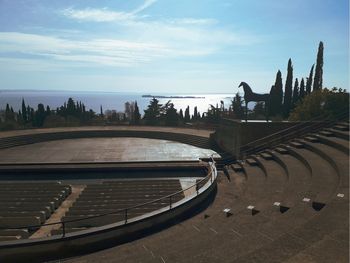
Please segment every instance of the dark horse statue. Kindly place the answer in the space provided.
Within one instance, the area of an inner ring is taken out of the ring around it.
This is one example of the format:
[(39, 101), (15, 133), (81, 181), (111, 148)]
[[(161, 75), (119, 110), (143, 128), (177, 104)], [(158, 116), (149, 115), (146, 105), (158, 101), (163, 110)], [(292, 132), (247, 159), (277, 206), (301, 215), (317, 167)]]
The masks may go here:
[(260, 102), (261, 101), (265, 102), (265, 114), (267, 121), (268, 119), (268, 106), (270, 98), (270, 94), (260, 94), (254, 93), (249, 85), (245, 82), (241, 82), (239, 86), (237, 87), (241, 87), (242, 86), (244, 90), (244, 98), (246, 110), (246, 120), (247, 122), (248, 103), (252, 101), (256, 102)]

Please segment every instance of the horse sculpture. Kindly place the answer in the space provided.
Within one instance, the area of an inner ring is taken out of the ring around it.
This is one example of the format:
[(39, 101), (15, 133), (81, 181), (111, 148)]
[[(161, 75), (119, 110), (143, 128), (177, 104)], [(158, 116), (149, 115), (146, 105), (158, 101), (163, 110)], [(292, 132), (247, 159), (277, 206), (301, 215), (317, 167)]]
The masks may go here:
[(268, 119), (268, 106), (270, 98), (270, 94), (260, 94), (254, 93), (249, 85), (245, 82), (241, 82), (239, 86), (237, 87), (241, 87), (242, 86), (244, 90), (244, 97), (246, 112), (246, 120), (247, 122), (248, 104), (248, 103), (252, 101), (256, 102), (260, 102), (261, 101), (265, 102), (265, 111), (267, 121)]

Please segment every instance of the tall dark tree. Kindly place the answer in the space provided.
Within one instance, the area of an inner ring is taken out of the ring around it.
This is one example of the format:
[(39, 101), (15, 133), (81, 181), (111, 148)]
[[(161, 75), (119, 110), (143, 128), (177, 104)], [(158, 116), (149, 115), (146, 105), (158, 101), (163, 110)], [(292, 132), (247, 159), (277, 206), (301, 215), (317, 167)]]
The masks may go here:
[(178, 125), (178, 121), (179, 117), (178, 116), (177, 111), (174, 107), (174, 104), (172, 103), (170, 103), (167, 108), (166, 110), (165, 117), (165, 121), (166, 125), (173, 126), (174, 126)]
[(22, 99), (22, 117), (23, 123), (26, 123), (28, 119), (27, 116), (27, 110), (23, 97)]
[(300, 92), (299, 94), (300, 100), (304, 98), (306, 93), (305, 94), (305, 89), (304, 78), (302, 78), (300, 84)]
[(287, 74), (285, 87), (285, 91), (283, 105), (283, 114), (286, 119), (289, 115), (291, 108), (292, 98), (293, 86), (293, 68), (291, 59), (289, 59), (288, 62)]
[(280, 70), (277, 71), (275, 83), (271, 88), (270, 93), (269, 111), (269, 115), (272, 116), (278, 115), (282, 113), (282, 106), (283, 94), (283, 90), (282, 75)]
[(155, 98), (153, 98), (150, 102), (147, 109), (143, 111), (145, 112), (144, 117), (143, 117), (147, 124), (154, 125), (158, 122), (161, 116), (162, 106), (163, 105), (158, 103), (160, 102)]
[(298, 78), (295, 79), (295, 80), (293, 92), (292, 104), (291, 109), (295, 109), (294, 108), (296, 104), (299, 100), (299, 85)]
[(198, 119), (198, 113), (197, 106), (195, 106), (194, 109), (194, 113), (192, 119), (193, 121), (194, 119), (194, 121)]
[(311, 92), (312, 85), (313, 79), (314, 64), (313, 64), (310, 70), (309, 76), (306, 80), (306, 94), (310, 94)]
[(71, 116), (75, 115), (76, 111), (76, 106), (74, 100), (71, 98), (69, 98), (67, 103), (66, 106), (66, 111), (67, 115), (73, 115)]
[(15, 113), (12, 107), (9, 106), (9, 104), (6, 105), (5, 116), (5, 121), (15, 121), (16, 114)]
[(140, 115), (139, 108), (136, 100), (135, 103), (133, 115), (134, 115), (133, 118), (135, 124), (139, 124), (141, 117), (141, 113)]
[(46, 110), (46, 114), (45, 112), (46, 116), (52, 115), (51, 114), (51, 110), (49, 106), (47, 104)]
[(100, 105), (100, 116), (103, 117), (104, 116), (103, 111), (102, 105)]
[(39, 105), (38, 103), (38, 108), (36, 112), (35, 113), (35, 126), (40, 127), (42, 127), (46, 116), (44, 105), (40, 103)]
[(184, 120), (185, 122), (189, 122), (191, 117), (190, 116), (190, 110), (188, 105), (185, 111)]
[(184, 110), (180, 109), (179, 114), (179, 118), (182, 122), (184, 120), (184, 116), (183, 111)]
[(232, 110), (235, 118), (239, 119), (243, 119), (244, 117), (244, 110), (242, 98), (239, 94), (238, 91), (235, 96), (231, 102), (231, 107), (230, 107)]
[(323, 79), (323, 52), (324, 48), (322, 40), (319, 44), (317, 56), (317, 59), (315, 71), (315, 76), (313, 86), (313, 91), (317, 90), (322, 89)]

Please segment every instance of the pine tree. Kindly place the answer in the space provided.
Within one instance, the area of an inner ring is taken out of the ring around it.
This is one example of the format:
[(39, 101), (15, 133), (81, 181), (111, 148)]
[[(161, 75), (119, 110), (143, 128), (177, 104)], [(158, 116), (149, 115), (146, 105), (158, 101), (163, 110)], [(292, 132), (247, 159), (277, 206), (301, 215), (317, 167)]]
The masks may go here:
[(300, 88), (300, 90), (299, 97), (301, 101), (305, 96), (305, 89), (304, 78), (301, 79)]
[(292, 105), (291, 109), (292, 108), (293, 110), (295, 106), (299, 100), (299, 87), (298, 78), (295, 79), (295, 80), (293, 92)]
[(165, 117), (165, 121), (166, 125), (173, 126), (179, 125), (178, 124), (178, 116), (177, 111), (174, 107), (174, 104), (172, 103), (170, 103), (166, 110)]
[(289, 114), (291, 107), (292, 100), (293, 84), (293, 68), (291, 59), (289, 59), (288, 64), (286, 82), (285, 87), (285, 91), (283, 105), (283, 113), (285, 118), (286, 118), (290, 115)]
[(235, 118), (239, 119), (243, 119), (244, 117), (244, 113), (243, 102), (241, 97), (238, 92), (237, 92), (235, 96), (231, 102), (231, 107)]
[(324, 48), (322, 40), (319, 44), (317, 56), (317, 60), (316, 64), (315, 75), (313, 86), (313, 91), (317, 90), (322, 89), (323, 79), (323, 52)]
[(156, 98), (153, 98), (150, 102), (147, 109), (143, 111), (145, 112), (143, 119), (144, 118), (147, 124), (154, 125), (160, 120), (161, 114), (162, 106)]

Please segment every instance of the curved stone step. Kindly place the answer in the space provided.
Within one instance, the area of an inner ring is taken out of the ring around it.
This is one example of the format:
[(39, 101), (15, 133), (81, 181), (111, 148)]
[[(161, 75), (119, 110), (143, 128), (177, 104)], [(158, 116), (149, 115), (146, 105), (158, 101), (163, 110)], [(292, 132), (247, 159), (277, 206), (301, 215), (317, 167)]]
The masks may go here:
[(288, 149), (294, 156), (298, 156), (304, 159), (310, 166), (312, 170), (312, 179), (311, 196), (309, 197), (313, 202), (322, 203), (326, 203), (334, 194), (339, 182), (339, 178), (336, 171), (328, 161), (324, 159), (316, 153), (304, 148), (303, 149), (299, 148), (289, 147)]
[(316, 135), (320, 142), (328, 145), (338, 149), (339, 150), (347, 154), (349, 154), (349, 141), (336, 137), (327, 137), (319, 135)]
[(300, 202), (305, 196), (309, 196), (309, 190), (311, 186), (311, 174), (309, 169), (301, 161), (289, 154), (281, 154), (276, 151), (272, 150), (270, 152), (273, 157), (276, 161), (281, 163), (281, 165), (285, 165), (286, 172), (288, 175), (288, 182), (284, 190), (280, 201), (281, 205), (290, 208), (295, 206), (300, 203)]
[(329, 161), (333, 163), (337, 171), (340, 178), (340, 183), (339, 187), (345, 189), (343, 188), (346, 188), (348, 193), (349, 183), (349, 177), (347, 176), (349, 173), (349, 155), (341, 151), (337, 148), (331, 146), (327, 144), (311, 143), (306, 143), (307, 147), (313, 148), (316, 151), (318, 151), (325, 156), (329, 158)]

